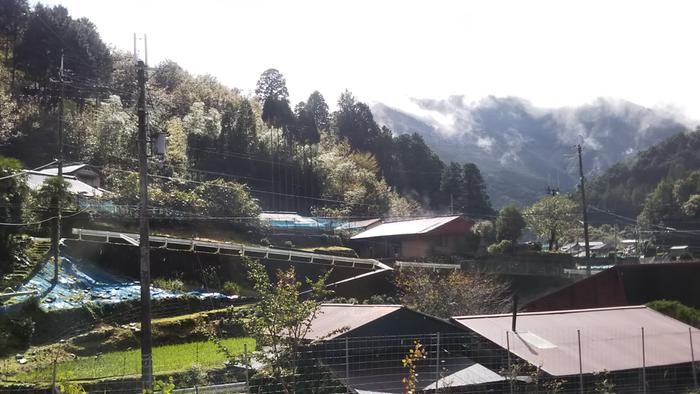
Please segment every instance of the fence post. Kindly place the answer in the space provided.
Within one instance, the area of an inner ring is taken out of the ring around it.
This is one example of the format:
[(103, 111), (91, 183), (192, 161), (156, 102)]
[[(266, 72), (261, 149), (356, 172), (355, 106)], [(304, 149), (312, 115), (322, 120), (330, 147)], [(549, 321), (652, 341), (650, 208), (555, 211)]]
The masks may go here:
[[(509, 338), (509, 332), (510, 331), (506, 330), (506, 334), (507, 354), (507, 362), (509, 374), (511, 374), (515, 372), (512, 370), (511, 359), (510, 345)], [(510, 394), (514, 394), (514, 387), (513, 382), (514, 378), (513, 376), (509, 376), (509, 388)]]
[(698, 385), (696, 371), (695, 361), (694, 356), (693, 340), (692, 335), (692, 328), (688, 327), (690, 343), (691, 357), (691, 362), (693, 378), (694, 387), (697, 391)]
[(436, 369), (435, 392), (436, 394), (439, 392), (440, 372), (440, 333), (438, 332), (436, 336)]
[(199, 360), (199, 343), (198, 341), (194, 343), (196, 343), (196, 361), (198, 364)]
[(350, 376), (349, 355), (349, 342), (348, 337), (345, 337), (345, 364), (346, 368), (345, 369), (346, 387), (347, 393), (351, 393), (350, 384)]
[(644, 327), (641, 327), (642, 343), (642, 390), (644, 394), (646, 394), (647, 390), (646, 379), (646, 370), (645, 349), (645, 342)]
[(246, 389), (246, 393), (250, 393), (249, 378), (249, 370), (250, 364), (248, 360), (248, 354), (247, 343), (244, 343), (244, 358)]
[(581, 394), (585, 393), (584, 392), (583, 372), (582, 369), (582, 360), (581, 341), (580, 330), (577, 330), (578, 347), (579, 365), (579, 389)]
[(123, 358), (123, 362), (122, 377), (126, 375), (126, 366), (127, 352), (125, 352)]
[(52, 393), (57, 393), (58, 391), (56, 387), (56, 383), (57, 365), (57, 358), (54, 358), (52, 369)]

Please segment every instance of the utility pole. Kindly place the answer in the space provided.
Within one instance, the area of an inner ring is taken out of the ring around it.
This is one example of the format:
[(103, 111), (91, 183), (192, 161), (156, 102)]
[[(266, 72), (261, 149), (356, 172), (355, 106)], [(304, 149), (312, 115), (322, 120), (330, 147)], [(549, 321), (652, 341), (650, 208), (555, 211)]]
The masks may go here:
[(147, 155), (148, 141), (146, 119), (146, 67), (143, 61), (137, 61), (137, 78), (139, 93), (137, 106), (138, 128), (139, 180), (140, 210), (140, 228), (139, 235), (140, 269), (141, 305), (141, 356), (142, 378), (142, 390), (152, 391), (153, 387), (152, 352), (151, 325), (150, 275), (149, 232), (148, 203), (148, 168)]
[[(553, 248), (556, 241), (556, 232), (554, 228), (552, 228), (550, 232), (550, 236), (548, 248), (550, 252), (551, 252)], [(559, 195), (559, 188), (552, 188), (548, 186), (546, 190), (547, 194), (552, 196), (553, 197)]]
[(58, 137), (57, 177), (61, 181), (60, 185), (61, 189), (57, 190), (58, 194), (55, 196), (56, 206), (56, 213), (55, 213), (52, 245), (53, 249), (54, 271), (53, 282), (58, 283), (60, 260), (60, 248), (61, 226), (63, 187), (62, 179), (63, 175), (63, 139), (64, 117), (64, 56), (62, 48), (61, 55), (59, 74), (60, 91), (59, 108)]
[(587, 209), (585, 194), (585, 182), (583, 170), (582, 159), (582, 149), (581, 144), (578, 144), (577, 147), (579, 166), (580, 182), (582, 205), (582, 209), (584, 232), (585, 252), (587, 268), (587, 276), (591, 275), (590, 253), (589, 240)]

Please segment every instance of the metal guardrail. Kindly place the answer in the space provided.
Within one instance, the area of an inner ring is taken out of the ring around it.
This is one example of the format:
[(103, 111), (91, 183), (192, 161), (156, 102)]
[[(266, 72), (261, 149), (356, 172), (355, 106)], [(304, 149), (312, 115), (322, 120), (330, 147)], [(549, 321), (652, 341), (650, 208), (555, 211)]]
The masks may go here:
[(456, 271), (461, 269), (461, 266), (458, 264), (430, 263), (422, 262), (416, 262), (396, 261), (394, 267), (400, 270), (405, 268), (410, 269), (432, 269), (433, 271), (442, 270), (449, 270)]
[[(151, 248), (165, 249), (176, 251), (186, 251), (199, 253), (216, 254), (236, 256), (244, 256), (301, 263), (315, 264), (373, 270), (380, 269), (392, 269), (388, 266), (377, 260), (328, 255), (290, 250), (230, 243), (158, 236), (149, 236), (149, 243)], [(139, 243), (139, 234), (75, 228), (71, 232), (77, 236), (77, 240), (81, 241), (119, 244), (136, 247)]]
[(12, 298), (16, 296), (29, 295), (33, 295), (38, 293), (39, 292), (33, 290), (31, 291), (18, 291), (20, 292), (11, 291), (3, 293), (0, 293), (0, 300), (2, 300)]

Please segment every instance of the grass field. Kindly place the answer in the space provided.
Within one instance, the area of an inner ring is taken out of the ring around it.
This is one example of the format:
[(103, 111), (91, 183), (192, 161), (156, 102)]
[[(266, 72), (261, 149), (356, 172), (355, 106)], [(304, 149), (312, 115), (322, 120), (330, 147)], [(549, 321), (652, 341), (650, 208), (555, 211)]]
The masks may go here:
[[(85, 357), (57, 364), (57, 379), (68, 379), (73, 380), (107, 378), (140, 374), (140, 349), (105, 353), (99, 356)], [(199, 364), (205, 368), (221, 367), (225, 359), (224, 355), (217, 351), (216, 345), (209, 341), (153, 347), (153, 365), (155, 374), (166, 374), (185, 370), (195, 364)], [(33, 383), (46, 382), (51, 381), (52, 367), (45, 367), (12, 376), (10, 380)], [(232, 338), (221, 340), (232, 354), (242, 354), (246, 343), (249, 351), (254, 350), (255, 342), (252, 338)]]

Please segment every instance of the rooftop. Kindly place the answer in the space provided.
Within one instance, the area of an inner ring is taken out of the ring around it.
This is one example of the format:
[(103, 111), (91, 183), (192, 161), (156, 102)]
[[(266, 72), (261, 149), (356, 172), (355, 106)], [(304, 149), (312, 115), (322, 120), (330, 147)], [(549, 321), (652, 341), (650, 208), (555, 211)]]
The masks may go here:
[(375, 226), (350, 238), (353, 239), (362, 239), (378, 237), (405, 235), (415, 235), (428, 233), (456, 220), (460, 219), (462, 216), (446, 216), (444, 217), (439, 217), (420, 219), (383, 223)]
[(694, 343), (700, 343), (700, 331), (669, 317), (643, 306), (521, 313), (517, 315), (517, 328), (515, 333), (511, 331), (512, 314), (453, 317), (454, 321), (505, 349), (509, 348), (512, 353), (531, 364), (540, 366), (547, 373), (556, 377), (579, 374), (579, 363), (578, 332), (580, 332), (582, 368), (584, 374), (602, 371), (616, 371), (642, 368), (642, 327), (644, 331), (646, 367), (670, 365), (691, 362), (689, 328), (692, 333)]
[[(307, 339), (314, 340), (326, 340), (335, 338), (343, 334), (401, 309), (402, 305), (371, 305), (349, 304), (322, 304), (318, 316), (313, 320), (310, 331), (306, 336)], [(343, 331), (338, 332), (339, 328)]]
[[(72, 164), (70, 165), (65, 165), (62, 170), (64, 174), (70, 174), (75, 172), (85, 167), (90, 168), (87, 164)], [(45, 168), (37, 171), (49, 175), (58, 175), (58, 167), (51, 167), (49, 168)]]
[[(77, 179), (73, 176), (68, 175), (64, 175), (63, 178), (69, 185), (69, 191), (72, 193), (93, 196), (101, 196), (106, 191), (92, 186)], [(45, 180), (55, 176), (47, 173), (34, 171), (25, 171), (28, 175), (27, 179), (27, 183), (30, 189), (35, 190), (41, 188)]]

